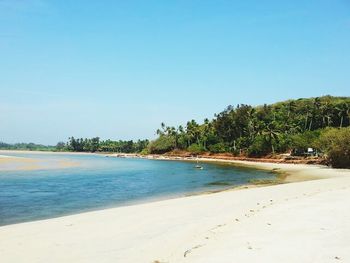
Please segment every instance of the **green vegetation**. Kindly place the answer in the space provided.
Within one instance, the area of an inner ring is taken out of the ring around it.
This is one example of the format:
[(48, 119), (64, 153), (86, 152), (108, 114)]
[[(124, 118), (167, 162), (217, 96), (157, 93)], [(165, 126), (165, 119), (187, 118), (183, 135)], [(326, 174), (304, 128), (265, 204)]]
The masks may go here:
[(55, 150), (55, 147), (53, 146), (48, 146), (39, 144), (31, 143), (21, 143), (9, 144), (1, 142), (0, 143), (0, 149), (3, 150), (20, 150), (39, 151), (51, 151)]
[(148, 148), (148, 152), (159, 154), (165, 153), (175, 149), (175, 139), (171, 136), (162, 136), (156, 140), (149, 143)]
[(65, 144), (61, 142), (56, 145), (58, 150), (68, 151), (83, 152), (108, 152), (131, 153), (139, 153), (143, 151), (147, 146), (150, 142), (147, 140), (139, 140), (135, 142), (131, 140), (127, 141), (121, 141), (123, 140), (115, 141), (109, 140), (101, 141), (99, 137), (95, 137), (90, 139), (85, 138), (75, 139), (74, 137), (70, 137), (68, 142)]
[[(204, 152), (217, 153), (231, 153), (235, 155), (258, 157), (289, 152), (293, 155), (307, 155), (307, 149), (312, 148), (316, 150), (313, 154), (321, 151), (328, 156), (331, 164), (335, 167), (349, 166), (349, 160), (345, 158), (339, 165), (335, 160), (341, 158), (347, 154), (346, 150), (329, 143), (327, 147), (320, 146), (332, 137), (338, 138), (339, 144), (343, 144), (349, 135), (342, 130), (350, 125), (350, 97), (339, 97), (325, 96), (315, 98), (290, 100), (273, 104), (254, 107), (246, 104), (240, 104), (235, 107), (229, 106), (223, 111), (216, 115), (212, 121), (205, 119), (202, 125), (193, 120), (187, 122), (186, 126), (168, 127), (163, 122), (160, 129), (156, 131), (159, 137), (148, 145), (148, 153), (162, 153), (174, 150), (184, 150), (196, 154)], [(331, 127), (335, 129), (330, 132)]]
[(7, 150), (19, 150), (42, 151), (61, 151), (84, 152), (108, 152), (131, 153), (140, 153), (145, 150), (150, 141), (146, 140), (139, 140), (135, 142), (131, 140), (129, 141), (121, 141), (123, 140), (115, 141), (109, 140), (101, 141), (98, 136), (90, 139), (85, 138), (75, 139), (74, 137), (70, 137), (67, 143), (63, 142), (59, 142), (56, 146), (48, 146), (40, 145), (32, 143), (20, 143), (14, 144), (0, 143), (0, 149)]
[[(67, 143), (59, 142), (55, 147), (32, 144), (11, 144), (0, 143), (0, 149), (25, 150), (47, 150), (85, 152), (110, 152), (152, 154), (163, 154), (169, 152), (178, 152), (185, 151), (195, 155), (203, 153), (221, 153), (253, 157), (272, 156), (282, 153), (289, 153), (296, 156), (323, 155), (333, 167), (350, 167), (350, 97), (339, 97), (326, 96), (313, 98), (292, 100), (254, 107), (246, 104), (242, 104), (235, 106), (229, 106), (223, 111), (215, 115), (212, 120), (206, 119), (200, 124), (193, 120), (187, 122), (185, 126), (172, 127), (166, 126), (163, 122), (157, 132), (158, 138), (150, 142), (146, 140), (131, 141), (115, 141), (109, 140), (101, 141), (99, 137), (89, 139), (85, 138), (76, 139), (72, 136)], [(312, 152), (308, 151), (312, 147)]]
[(339, 129), (332, 128), (327, 128), (321, 135), (318, 141), (319, 149), (327, 153), (328, 159), (332, 167), (339, 168), (350, 168), (350, 127)]

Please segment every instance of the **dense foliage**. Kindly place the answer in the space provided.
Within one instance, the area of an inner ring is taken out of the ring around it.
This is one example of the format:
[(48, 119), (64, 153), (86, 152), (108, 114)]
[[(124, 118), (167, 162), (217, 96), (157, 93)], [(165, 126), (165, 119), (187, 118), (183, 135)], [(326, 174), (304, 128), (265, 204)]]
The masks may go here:
[(148, 140), (139, 140), (135, 142), (131, 140), (127, 141), (123, 141), (121, 140), (117, 141), (109, 140), (101, 141), (99, 137), (95, 137), (90, 139), (86, 138), (75, 139), (74, 137), (70, 137), (68, 143), (59, 142), (56, 147), (57, 150), (65, 151), (86, 152), (98, 152), (96, 151), (104, 152), (108, 152), (131, 153), (138, 153), (145, 149), (149, 142)]
[(326, 129), (321, 135), (318, 141), (319, 146), (318, 147), (326, 153), (329, 161), (332, 167), (341, 168), (350, 168), (350, 127), (339, 129), (332, 128)]
[(48, 146), (39, 144), (31, 143), (19, 143), (11, 144), (0, 142), (0, 149), (3, 150), (21, 150), (40, 151), (51, 151), (55, 149), (55, 147), (53, 146)]
[(213, 120), (204, 119), (204, 123), (200, 124), (193, 120), (187, 122), (186, 126), (169, 127), (162, 123), (161, 127), (156, 133), (160, 136), (148, 146), (149, 152), (156, 153), (178, 149), (197, 153), (205, 151), (216, 153), (229, 152), (237, 155), (242, 154), (250, 156), (263, 156), (278, 153), (284, 153), (288, 151), (301, 154), (311, 147), (317, 148), (317, 142), (323, 130), (329, 127), (341, 128), (350, 126), (350, 97), (339, 97), (325, 96), (315, 98), (290, 100), (269, 105), (264, 105), (255, 107), (244, 104), (229, 106), (223, 111), (216, 115)]
[(139, 140), (135, 142), (131, 140), (127, 141), (121, 141), (123, 140), (116, 141), (108, 140), (102, 141), (97, 137), (89, 139), (85, 138), (75, 139), (74, 137), (70, 137), (68, 143), (62, 142), (58, 142), (56, 146), (48, 146), (31, 143), (20, 143), (12, 144), (4, 143), (0, 142), (0, 150), (19, 150), (42, 151), (62, 151), (85, 152), (106, 152), (129, 153), (139, 153), (146, 148), (149, 143), (149, 140)]
[(242, 104), (235, 106), (229, 106), (223, 111), (215, 115), (212, 120), (206, 119), (200, 124), (193, 120), (187, 122), (185, 126), (172, 127), (166, 126), (163, 122), (157, 132), (158, 138), (150, 142), (146, 140), (131, 141), (122, 141), (102, 140), (98, 137), (87, 139), (70, 137), (68, 143), (60, 142), (54, 147), (34, 144), (11, 144), (0, 143), (0, 149), (76, 151), (77, 152), (98, 152), (143, 153), (152, 153), (161, 154), (176, 150), (181, 150), (197, 154), (205, 152), (216, 153), (230, 153), (236, 155), (241, 155), (257, 157), (289, 152), (293, 155), (306, 155), (309, 148), (316, 150), (312, 153), (320, 153), (327, 157), (331, 165), (335, 167), (350, 167), (349, 155), (350, 135), (349, 129), (350, 123), (350, 97), (339, 97), (325, 96), (315, 98), (290, 100), (273, 104), (254, 107), (250, 105)]

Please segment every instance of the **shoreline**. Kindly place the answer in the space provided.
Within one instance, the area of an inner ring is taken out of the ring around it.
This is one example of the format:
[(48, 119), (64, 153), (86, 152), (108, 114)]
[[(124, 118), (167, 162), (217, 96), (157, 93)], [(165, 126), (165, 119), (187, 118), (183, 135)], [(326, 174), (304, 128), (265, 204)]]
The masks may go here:
[(277, 158), (263, 157), (259, 158), (247, 157), (242, 157), (234, 156), (223, 154), (203, 154), (195, 156), (191, 156), (189, 153), (185, 154), (150, 154), (144, 155), (137, 153), (127, 153), (105, 152), (83, 152), (61, 151), (41, 151), (33, 150), (35, 151), (25, 150), (8, 150), (0, 149), (0, 153), (20, 153), (43, 154), (51, 154), (74, 155), (102, 155), (110, 157), (131, 158), (153, 159), (176, 160), (188, 160), (207, 159), (225, 161), (242, 161), (262, 163), (280, 163), (297, 164), (320, 165), (324, 165), (319, 163), (320, 159), (310, 158), (312, 159), (302, 158), (291, 159), (285, 158)]
[[(240, 262), (279, 262), (283, 259), (287, 262), (330, 262), (337, 257), (346, 261), (350, 259), (349, 243), (350, 239), (350, 211), (347, 203), (350, 196), (350, 170), (339, 170), (315, 166), (291, 165), (289, 172), (312, 175), (323, 179), (244, 189), (240, 190), (190, 196), (89, 212), (50, 219), (4, 226), (0, 227), (0, 245), (3, 262), (47, 262), (48, 258), (52, 262), (157, 262), (225, 262), (230, 259)], [(277, 164), (282, 169), (288, 166)], [(16, 251), (22, 251), (20, 256)]]
[[(2, 156), (6, 158), (0, 158), (0, 169), (8, 171), (9, 170), (32, 170), (41, 169), (44, 167), (37, 165), (25, 166), (21, 168), (7, 169), (1, 166), (2, 163), (6, 165), (6, 161), (13, 162), (17, 165), (22, 161), (25, 163), (31, 162), (32, 163), (38, 162), (36, 159), (24, 157), (7, 156), (2, 154), (11, 153), (33, 154), (64, 155), (94, 155), (115, 158), (133, 158), (164, 161), (178, 161), (193, 162), (197, 161), (206, 163), (210, 163), (230, 165), (237, 167), (249, 168), (268, 171), (272, 172), (283, 177), (283, 181), (277, 182), (277, 184), (303, 181), (327, 178), (328, 171), (339, 171), (335, 174), (341, 174), (341, 171), (346, 169), (336, 169), (324, 165), (300, 163), (285, 162), (281, 159), (277, 162), (273, 159), (261, 159), (261, 160), (254, 158), (244, 158), (244, 159), (232, 157), (222, 158), (218, 156), (210, 157), (211, 156), (188, 157), (172, 155), (163, 155), (151, 154), (147, 155), (118, 153), (104, 153), (100, 152), (96, 153), (84, 152), (63, 152), (41, 151), (11, 150), (0, 150), (0, 157)], [(76, 163), (72, 163), (66, 162), (62, 165), (56, 166), (53, 168), (67, 168), (77, 166), (79, 165)], [(244, 185), (247, 186), (251, 185), (260, 186), (264, 185), (260, 183), (251, 183)], [(311, 172), (310, 174), (310, 169), (318, 169), (318, 174)], [(234, 189), (237, 187), (233, 187), (229, 189)], [(226, 191), (227, 189), (221, 190)]]
[[(249, 168), (268, 171), (272, 172), (284, 178), (282, 181), (276, 183), (286, 183), (317, 179), (326, 178), (328, 177), (323, 172), (319, 172), (322, 174), (317, 176), (313, 173), (308, 173), (310, 167), (315, 167), (340, 171), (344, 169), (335, 169), (324, 165), (291, 163), (282, 161), (276, 162), (272, 160), (268, 162), (269, 159), (261, 159), (265, 161), (260, 161), (256, 159), (241, 160), (236, 158), (226, 158), (201, 156), (197, 157), (188, 157), (172, 155), (163, 155), (151, 154), (147, 155), (118, 153), (108, 153), (68, 152), (36, 151), (16, 150), (0, 150), (0, 157), (6, 157), (4, 158), (0, 158), (0, 170), (8, 171), (23, 170), (36, 170), (46, 168), (45, 166), (35, 164), (30, 166), (24, 164), (29, 162), (34, 163), (39, 162), (36, 159), (24, 157), (9, 156), (3, 155), (7, 153), (33, 154), (64, 155), (94, 155), (115, 158), (133, 158), (166, 161), (178, 161), (193, 162), (197, 161), (206, 163), (210, 163), (231, 165), (237, 167)], [(57, 165), (52, 168), (69, 168), (79, 165), (76, 163), (65, 162), (64, 164)], [(260, 186), (264, 184), (263, 182), (261, 183), (251, 183), (244, 185), (246, 186), (253, 185)], [(8, 168), (7, 166), (11, 165), (11, 161), (14, 166), (13, 168)], [(235, 187), (229, 188), (234, 190)], [(304, 171), (305, 167), (307, 172)]]
[[(93, 209), (74, 211), (76, 212), (51, 217), (21, 222), (15, 222), (3, 225), (2, 226), (33, 222), (52, 219), (95, 211), (101, 211), (121, 207), (138, 205), (155, 202), (187, 197), (214, 194), (222, 192), (237, 191), (243, 190), (287, 183), (297, 181), (316, 179), (312, 177), (308, 178), (304, 177), (299, 177), (294, 180), (290, 180), (293, 176), (293, 172), (295, 172), (295, 167), (288, 167), (293, 169), (287, 173), (287, 169), (281, 168), (279, 164), (261, 163), (253, 162), (255, 163), (233, 160), (203, 158), (199, 159), (201, 163), (211, 163), (223, 165), (230, 165), (229, 168), (243, 168), (264, 170), (276, 174), (276, 179), (269, 180), (259, 179), (240, 185), (229, 185), (216, 189), (204, 189), (182, 194), (171, 194), (155, 197), (150, 197), (143, 199), (125, 202), (126, 203), (117, 206), (101, 207)], [(146, 159), (163, 161), (196, 162), (195, 158), (147, 156), (143, 156), (142, 159)], [(31, 163), (40, 161), (35, 156), (32, 158), (26, 157), (10, 156), (0, 155), (0, 169), (1, 167), (1, 158), (5, 159), (14, 159), (11, 161), (31, 162)], [(35, 167), (33, 165), (29, 168), (16, 167), (16, 171), (41, 169), (43, 165)], [(87, 153), (83, 153), (86, 155), (96, 155), (101, 156), (101, 154)], [(18, 151), (5, 151), (8, 153), (18, 153)], [(24, 153), (22, 156), (27, 153), (32, 153), (27, 151), (22, 151), (19, 153)], [(141, 157), (132, 155), (130, 158), (139, 158)], [(60, 168), (64, 168), (73, 167), (72, 166), (59, 167)], [(73, 153), (73, 155), (80, 154), (78, 153)], [(36, 152), (37, 154), (41, 154), (41, 152)], [(283, 178), (277, 178), (282, 175)], [(53, 166), (51, 169), (58, 167)], [(102, 154), (102, 156), (106, 156), (106, 154)], [(113, 154), (112, 157), (116, 157)], [(286, 166), (291, 166), (290, 164)]]
[[(164, 155), (144, 155), (144, 156), (136, 154), (118, 154), (114, 153), (110, 154), (102, 153), (101, 154), (107, 157), (118, 158), (136, 158), (152, 160), (169, 161), (176, 161), (197, 162), (223, 164), (229, 164), (235, 167), (242, 167), (247, 168), (258, 169), (273, 172), (279, 174), (285, 174), (285, 183), (326, 178), (329, 171), (338, 171), (334, 174), (340, 174), (344, 171), (346, 171), (349, 169), (337, 169), (329, 167), (325, 165), (314, 164), (298, 163), (291, 163), (282, 161), (278, 162), (258, 161), (257, 159), (249, 160), (240, 160), (229, 158), (224, 159), (220, 158), (203, 157), (201, 156), (197, 158), (195, 157), (172, 156)], [(321, 172), (317, 175), (309, 169), (316, 169)]]

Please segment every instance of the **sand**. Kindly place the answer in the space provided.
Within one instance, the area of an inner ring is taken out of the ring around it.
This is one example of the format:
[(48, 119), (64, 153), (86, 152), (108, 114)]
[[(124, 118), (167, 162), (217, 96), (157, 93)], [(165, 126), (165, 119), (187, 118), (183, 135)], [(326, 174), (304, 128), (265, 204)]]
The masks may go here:
[[(293, 174), (293, 183), (194, 196), (110, 209), (45, 220), (0, 227), (0, 262), (6, 262), (154, 262), (286, 262), (350, 262), (350, 171), (330, 169), (325, 167), (284, 164), (253, 164), (263, 169), (276, 169)], [(295, 182), (306, 178), (316, 180)]]
[[(27, 170), (56, 169), (60, 169), (74, 167), (79, 166), (79, 163), (68, 159), (56, 158), (49, 158), (43, 159), (39, 156), (35, 157), (22, 157), (7, 155), (4, 154), (8, 153), (23, 153), (19, 151), (0, 151), (0, 171), (18, 171)], [(36, 154), (40, 154), (37, 152), (25, 152), (25, 153)]]

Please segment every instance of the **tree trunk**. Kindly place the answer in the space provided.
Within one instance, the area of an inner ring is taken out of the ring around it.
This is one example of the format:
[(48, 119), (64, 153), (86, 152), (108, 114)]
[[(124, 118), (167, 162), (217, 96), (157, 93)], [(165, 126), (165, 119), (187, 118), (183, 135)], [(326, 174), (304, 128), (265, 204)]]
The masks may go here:
[(340, 127), (341, 128), (342, 128), (343, 120), (343, 116), (341, 116)]
[(309, 132), (311, 130), (312, 124), (312, 118), (310, 121), (309, 128)]
[(306, 115), (305, 123), (304, 128), (305, 131), (307, 128), (308, 116)]

